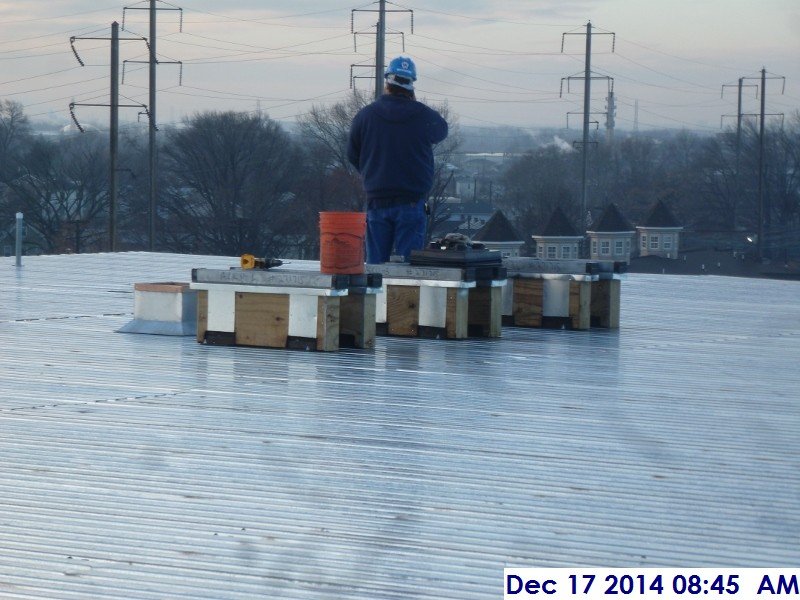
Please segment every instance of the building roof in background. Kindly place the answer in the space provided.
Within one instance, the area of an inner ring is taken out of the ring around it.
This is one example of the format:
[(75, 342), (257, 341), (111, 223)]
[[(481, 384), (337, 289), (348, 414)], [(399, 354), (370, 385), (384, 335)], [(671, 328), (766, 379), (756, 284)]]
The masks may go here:
[(450, 204), (448, 206), (449, 212), (454, 215), (478, 215), (482, 214), (491, 215), (495, 210), (491, 204), (485, 201), (468, 201)]
[(634, 232), (635, 229), (613, 201), (608, 205), (600, 216), (593, 224), (589, 231), (596, 232)]
[(375, 349), (320, 353), (201, 345), (191, 338), (114, 333), (132, 318), (135, 282), (188, 281), (192, 267), (225, 268), (238, 265), (238, 258), (139, 253), (25, 257), (19, 271), (11, 258), (0, 258), (0, 454), (0, 497), (3, 599), (176, 598), (388, 599), (485, 599), (497, 595), (503, 566), (613, 566), (714, 565), (765, 567), (798, 563), (800, 420), (798, 360), (800, 356), (800, 283), (738, 278), (630, 274), (622, 283), (622, 330), (566, 331), (504, 328), (501, 338), (451, 341), (378, 337)]
[(560, 207), (556, 207), (544, 227), (535, 235), (546, 237), (582, 237), (581, 233), (577, 230), (564, 212)]
[(646, 219), (642, 224), (643, 227), (664, 228), (677, 228), (681, 226), (667, 205), (660, 199), (653, 207)]
[(472, 240), (486, 242), (509, 242), (513, 241), (524, 242), (511, 223), (501, 210), (496, 210), (490, 218), (476, 234), (472, 236)]

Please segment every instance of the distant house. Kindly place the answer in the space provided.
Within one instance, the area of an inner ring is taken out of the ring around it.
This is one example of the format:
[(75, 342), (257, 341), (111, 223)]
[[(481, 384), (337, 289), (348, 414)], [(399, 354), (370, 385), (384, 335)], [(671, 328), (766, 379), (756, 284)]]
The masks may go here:
[(561, 208), (557, 207), (553, 212), (545, 226), (539, 232), (535, 233), (532, 237), (536, 245), (536, 257), (544, 259), (572, 259), (579, 258), (579, 250), (581, 241), (583, 237), (570, 221)]
[(615, 204), (611, 202), (587, 232), (590, 243), (590, 258), (596, 260), (611, 260), (621, 262), (630, 262), (631, 252), (631, 242), (635, 235), (635, 229), (623, 215)]
[(462, 233), (471, 237), (485, 225), (494, 212), (492, 206), (485, 202), (448, 202), (446, 208), (445, 217), (431, 234), (435, 237), (443, 235), (447, 233)]
[(473, 241), (477, 241), (483, 243), (487, 249), (499, 251), (503, 258), (514, 257), (520, 256), (524, 241), (501, 210), (496, 210), (479, 231), (472, 237)]
[(636, 226), (639, 242), (639, 256), (657, 256), (670, 259), (678, 259), (680, 236), (683, 229), (668, 207), (663, 201), (659, 200), (654, 206), (642, 225)]

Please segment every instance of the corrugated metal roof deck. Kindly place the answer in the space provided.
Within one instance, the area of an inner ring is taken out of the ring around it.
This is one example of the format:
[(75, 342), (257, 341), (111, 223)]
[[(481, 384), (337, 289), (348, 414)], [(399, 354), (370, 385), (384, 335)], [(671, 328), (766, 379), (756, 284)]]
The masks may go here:
[(193, 339), (113, 333), (133, 317), (133, 282), (188, 280), (190, 268), (234, 266), (235, 259), (143, 253), (26, 257), (19, 272), (11, 259), (0, 259), (0, 597), (61, 599), (266, 598), (488, 598), (499, 596), (503, 566), (569, 565), (756, 566), (796, 565), (800, 560), (800, 312), (799, 283), (729, 278), (632, 275), (623, 283), (622, 329), (618, 332), (503, 329), (503, 339), (454, 341), (379, 338), (376, 350), (331, 354), (200, 346)]

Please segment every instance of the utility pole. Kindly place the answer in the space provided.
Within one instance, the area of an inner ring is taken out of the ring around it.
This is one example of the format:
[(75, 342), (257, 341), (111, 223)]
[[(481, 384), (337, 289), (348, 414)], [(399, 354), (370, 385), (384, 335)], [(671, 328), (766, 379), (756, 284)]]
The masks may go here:
[(386, 4), (385, 0), (379, 0), (379, 17), (377, 25), (376, 44), (375, 79), (375, 92), (374, 96), (376, 100), (382, 95), (383, 91), (384, 74), (383, 71), (385, 63), (385, 44), (386, 22)]
[(150, 0), (149, 13), (149, 96), (148, 106), (150, 112), (149, 127), (149, 201), (148, 224), (148, 250), (152, 252), (155, 246), (155, 221), (157, 189), (157, 159), (156, 154), (157, 150), (156, 141), (157, 120), (156, 103), (156, 67), (157, 63), (156, 46), (156, 0)]
[[(156, 67), (162, 61), (158, 60), (156, 51), (157, 37), (156, 17), (159, 10), (178, 11), (180, 15), (179, 31), (182, 31), (183, 15), (182, 9), (171, 5), (161, 6), (155, 6), (161, 0), (149, 0), (149, 7), (132, 6), (123, 8), (123, 30), (125, 21), (125, 11), (130, 10), (148, 10), (149, 16), (149, 57), (147, 62), (149, 67), (149, 99), (148, 104), (150, 117), (149, 122), (149, 197), (148, 220), (148, 250), (153, 251), (155, 247), (155, 227), (157, 204), (157, 149), (156, 132), (158, 131), (156, 115)], [(168, 61), (174, 64), (183, 64), (179, 61)], [(143, 62), (141, 61), (125, 61), (129, 62)]]
[(766, 114), (766, 79), (783, 79), (783, 88), (781, 92), (783, 94), (785, 90), (785, 76), (767, 76), (766, 68), (761, 68), (760, 77), (744, 77), (739, 80), (760, 79), (760, 93), (759, 134), (758, 181), (757, 195), (758, 207), (757, 242), (757, 255), (759, 260), (763, 260), (770, 253), (767, 248), (765, 238), (771, 225), (771, 205), (765, 197), (764, 171), (765, 125), (766, 116), (783, 115), (779, 113)]
[(110, 75), (110, 89), (109, 104), (83, 103), (72, 102), (69, 106), (71, 117), (80, 131), (85, 132), (74, 113), (75, 106), (110, 107), (109, 144), (109, 244), (109, 251), (116, 252), (117, 228), (118, 166), (118, 114), (120, 106), (144, 109), (147, 114), (147, 107), (142, 104), (119, 104), (119, 45), (120, 39), (141, 41), (148, 42), (145, 38), (139, 37), (119, 38), (119, 25), (116, 21), (111, 24), (111, 38), (85, 37), (71, 37), (70, 42), (73, 53), (80, 65), (85, 66), (75, 47), (75, 40), (110, 40), (111, 44), (110, 53), (111, 70)]
[[(386, 13), (405, 12), (410, 14), (411, 33), (414, 34), (414, 24), (413, 9), (386, 9), (386, 0), (378, 0), (378, 9), (351, 9), (351, 32), (354, 36), (354, 51), (358, 51), (355, 41), (358, 35), (367, 33), (355, 30), (355, 12), (378, 12), (378, 19), (375, 34), (376, 44), (374, 64), (350, 64), (350, 87), (353, 88), (353, 81), (358, 78), (375, 78), (374, 95), (376, 100), (383, 94), (386, 45), (386, 35), (401, 35), (403, 52), (405, 51), (405, 36), (403, 32), (393, 31), (387, 32), (386, 21)], [(375, 73), (371, 76), (358, 76), (353, 74), (355, 68), (372, 68)]]
[(608, 144), (613, 143), (614, 135), (616, 110), (614, 90), (611, 90), (608, 95), (607, 100), (606, 136)]
[(638, 98), (635, 102), (634, 123), (634, 132), (638, 134), (639, 128), (639, 103)]
[[(562, 34), (562, 45), (561, 52), (564, 53), (564, 40), (567, 35), (586, 35), (585, 52), (584, 85), (583, 120), (582, 162), (581, 196), (580, 209), (581, 229), (583, 229), (587, 211), (587, 188), (588, 158), (591, 92), (591, 80), (594, 78), (611, 79), (607, 77), (593, 77), (591, 69), (591, 57), (593, 28), (591, 22), (587, 22), (585, 33), (569, 32)], [(614, 51), (615, 41), (615, 34), (611, 32), (604, 32), (596, 35), (612, 35), (612, 52)], [(566, 79), (580, 78), (575, 76)]]
[(111, 65), (110, 82), (111, 86), (110, 97), (110, 171), (109, 175), (110, 189), (109, 226), (109, 247), (111, 252), (116, 252), (117, 248), (116, 243), (117, 235), (116, 231), (118, 186), (118, 173), (117, 169), (118, 155), (119, 99), (119, 24), (115, 20), (112, 24), (111, 45)]
[[(586, 42), (585, 59), (584, 82), (584, 101), (582, 155), (581, 205), (580, 218), (584, 221), (587, 209), (587, 182), (588, 160), (590, 110), (591, 88), (591, 49), (592, 27), (591, 22), (587, 22), (586, 29)], [(584, 231), (582, 225), (580, 231)]]
[(739, 164), (741, 145), (742, 112), (742, 98), (743, 78), (740, 77), (738, 81), (737, 118), (736, 148), (736, 156), (737, 174)]

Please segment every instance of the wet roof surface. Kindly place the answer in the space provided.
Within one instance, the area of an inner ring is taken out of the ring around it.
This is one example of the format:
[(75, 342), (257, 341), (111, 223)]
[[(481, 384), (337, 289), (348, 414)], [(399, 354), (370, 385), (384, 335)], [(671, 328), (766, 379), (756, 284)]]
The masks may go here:
[(344, 350), (336, 354), (204, 346), (185, 338), (114, 333), (132, 318), (135, 282), (188, 281), (191, 267), (226, 268), (237, 259), (141, 253), (26, 257), (19, 271), (11, 258), (0, 259), (0, 456), (0, 598), (160, 598), (490, 598), (500, 594), (503, 566), (786, 566), (800, 563), (800, 310), (798, 282), (716, 277), (629, 275), (622, 285), (622, 329), (583, 332), (504, 328), (502, 340), (445, 341), (379, 337), (374, 351)]

